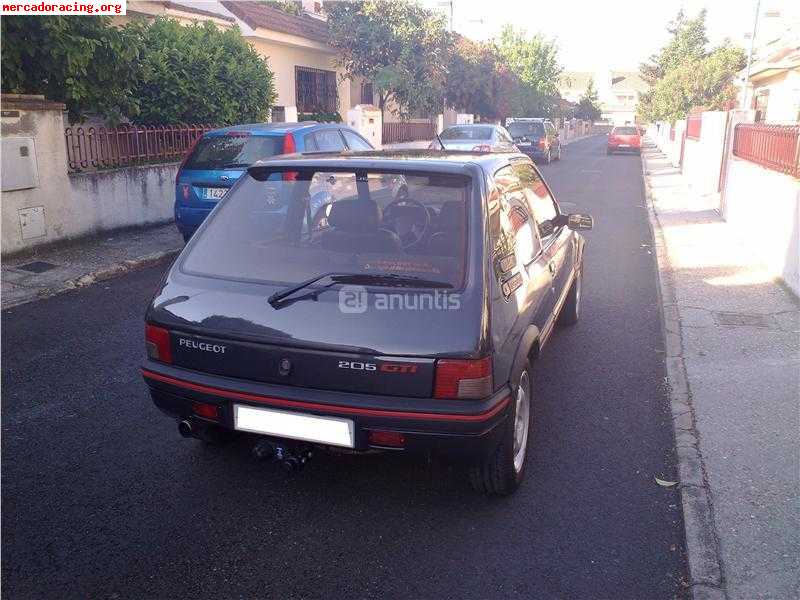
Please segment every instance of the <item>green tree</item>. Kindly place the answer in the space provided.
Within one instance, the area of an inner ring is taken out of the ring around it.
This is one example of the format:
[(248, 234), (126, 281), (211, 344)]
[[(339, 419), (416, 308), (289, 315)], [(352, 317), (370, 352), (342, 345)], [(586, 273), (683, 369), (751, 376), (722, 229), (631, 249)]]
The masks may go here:
[(399, 116), (406, 118), (417, 111), (440, 112), (443, 99), (447, 59), (450, 53), (451, 39), (444, 26), (444, 18), (406, 0), (387, 2), (376, 0), (364, 0), (356, 2), (328, 2), (325, 6), (329, 16), (330, 43), (340, 53), (337, 63), (348, 78), (362, 78), (372, 82), (379, 98), (379, 107), (383, 113), (391, 99), (395, 102)]
[(705, 49), (708, 42), (705, 25), (706, 15), (706, 10), (702, 9), (694, 19), (687, 19), (682, 8), (667, 28), (671, 36), (668, 44), (661, 49), (659, 53), (652, 55), (648, 62), (640, 64), (640, 75), (647, 83), (652, 84), (664, 77), (669, 70), (677, 67), (689, 60), (700, 59), (706, 55)]
[(141, 25), (130, 24), (120, 28), (112, 27), (109, 17), (6, 16), (0, 20), (2, 31), (2, 91), (8, 93), (44, 94), (48, 99), (65, 103), (72, 122), (81, 121), (87, 113), (99, 114), (113, 122), (126, 116), (135, 117), (139, 111), (139, 100), (133, 92), (141, 46)]
[(540, 33), (529, 38), (523, 30), (517, 30), (510, 26), (505, 26), (497, 43), (498, 50), (509, 70), (516, 75), (520, 83), (511, 100), (513, 114), (528, 116), (551, 116), (557, 108), (559, 96), (557, 84), (563, 69), (558, 62), (558, 50), (554, 41), (545, 39)]
[(474, 42), (459, 35), (455, 41), (448, 63), (448, 72), (445, 87), (445, 95), (448, 105), (486, 118), (495, 119), (511, 116), (511, 107), (510, 100), (516, 92), (518, 82), (514, 75), (508, 70), (497, 50), (492, 44)]
[(646, 121), (663, 120), (673, 122), (686, 116), (692, 107), (701, 106), (711, 110), (720, 109), (730, 100), (735, 97), (736, 91), (732, 83), (734, 75), (745, 66), (745, 52), (727, 41), (709, 53), (706, 49), (707, 41), (705, 26), (706, 12), (702, 9), (694, 19), (687, 19), (681, 10), (668, 29), (672, 36), (666, 46), (647, 63), (640, 65), (640, 74), (651, 86), (648, 91), (640, 95), (637, 111), (641, 120)]
[(599, 120), (601, 115), (601, 111), (599, 107), (598, 95), (594, 85), (593, 79), (589, 79), (586, 89), (580, 98), (575, 109), (574, 114), (575, 118), (586, 120), (593, 122)]
[(650, 90), (645, 114), (640, 112), (641, 116), (650, 120), (662, 120), (672, 122), (684, 118), (693, 107), (701, 106), (709, 110), (721, 110), (727, 102), (735, 98), (736, 89), (732, 82), (732, 75), (744, 67), (745, 57), (743, 49), (726, 44), (718, 48), (704, 58), (690, 60), (668, 71)]
[(140, 103), (138, 122), (146, 124), (165, 123), (206, 123), (229, 124), (265, 120), (276, 96), (272, 74), (265, 61), (241, 36), (237, 28), (222, 30), (209, 22), (184, 26), (174, 20), (158, 18), (144, 30), (138, 76), (133, 92)]

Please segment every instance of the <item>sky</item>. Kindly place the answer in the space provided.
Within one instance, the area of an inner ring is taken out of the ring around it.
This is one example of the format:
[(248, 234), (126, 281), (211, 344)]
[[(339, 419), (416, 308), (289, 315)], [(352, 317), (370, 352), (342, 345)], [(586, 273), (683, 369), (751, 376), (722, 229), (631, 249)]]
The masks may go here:
[[(692, 17), (703, 7), (707, 8), (707, 33), (712, 46), (729, 37), (747, 50), (750, 46), (745, 34), (752, 31), (755, 16), (756, 0), (538, 0), (453, 0), (453, 29), (474, 40), (487, 40), (497, 36), (504, 25), (510, 23), (533, 34), (538, 32), (557, 40), (561, 65), (569, 71), (636, 70), (639, 64), (661, 48), (668, 40), (667, 25), (681, 8)], [(800, 3), (796, 0), (761, 0), (759, 26), (764, 34), (791, 19), (800, 18)], [(449, 2), (440, 0), (422, 0), (422, 4), (449, 14)], [(781, 17), (764, 15), (780, 11)]]

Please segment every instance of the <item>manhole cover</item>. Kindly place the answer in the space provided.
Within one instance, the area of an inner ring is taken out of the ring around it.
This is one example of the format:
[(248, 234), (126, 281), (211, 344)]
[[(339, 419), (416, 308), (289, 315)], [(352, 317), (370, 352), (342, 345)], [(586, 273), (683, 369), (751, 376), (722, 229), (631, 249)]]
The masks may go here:
[(28, 263), (16, 267), (17, 269), (26, 271), (34, 273), (42, 273), (57, 267), (57, 265), (43, 261), (36, 261)]
[(716, 312), (714, 315), (718, 324), (725, 326), (742, 326), (769, 327), (771, 324), (768, 315), (759, 315), (735, 313), (730, 313)]

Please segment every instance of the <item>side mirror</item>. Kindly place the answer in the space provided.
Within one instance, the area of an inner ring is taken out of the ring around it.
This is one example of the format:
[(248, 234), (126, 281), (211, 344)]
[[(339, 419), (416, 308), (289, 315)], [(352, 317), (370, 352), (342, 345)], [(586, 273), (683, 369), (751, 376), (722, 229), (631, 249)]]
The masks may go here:
[(593, 219), (590, 215), (584, 214), (578, 214), (576, 213), (567, 215), (567, 227), (572, 230), (591, 230), (593, 227)]

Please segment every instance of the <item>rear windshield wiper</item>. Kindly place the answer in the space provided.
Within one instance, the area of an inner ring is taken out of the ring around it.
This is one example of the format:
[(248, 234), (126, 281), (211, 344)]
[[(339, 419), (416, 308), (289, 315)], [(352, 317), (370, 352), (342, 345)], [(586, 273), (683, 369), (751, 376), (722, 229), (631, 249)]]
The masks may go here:
[(250, 164), (248, 163), (226, 163), (228, 164), (224, 164), (219, 168), (225, 169), (242, 168), (246, 168), (250, 166)]
[[(391, 273), (381, 274), (334, 272), (327, 272), (272, 294), (268, 299), (269, 304), (277, 308), (289, 297), (295, 293), (326, 278), (331, 279), (332, 283), (319, 290), (320, 292), (336, 283), (359, 285), (380, 285), (404, 287), (443, 288), (453, 288), (450, 283), (441, 281), (424, 279), (416, 276), (395, 274)], [(318, 293), (313, 295), (315, 299)]]

